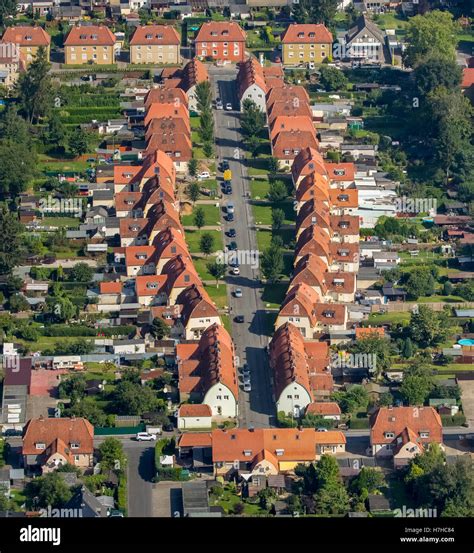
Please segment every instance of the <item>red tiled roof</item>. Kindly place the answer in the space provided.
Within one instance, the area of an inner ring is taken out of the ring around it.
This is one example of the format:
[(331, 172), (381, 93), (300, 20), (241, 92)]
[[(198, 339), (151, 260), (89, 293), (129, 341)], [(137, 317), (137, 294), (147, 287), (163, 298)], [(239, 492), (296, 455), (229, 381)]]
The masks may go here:
[(118, 294), (122, 293), (123, 283), (119, 281), (111, 281), (109, 282), (100, 282), (99, 289), (101, 294)]
[(474, 68), (464, 68), (463, 70), (463, 74), (461, 86), (463, 88), (468, 88), (473, 85), (474, 85)]
[[(40, 454), (50, 447), (55, 440), (61, 440), (69, 449), (72, 443), (77, 443), (79, 447), (72, 450), (76, 454), (89, 454), (93, 452), (94, 427), (85, 418), (56, 418), (40, 419), (31, 419), (26, 425), (23, 436), (23, 447), (22, 451), (23, 455), (36, 455)], [(45, 450), (38, 449), (36, 444), (45, 444)]]
[(245, 32), (239, 24), (235, 22), (224, 21), (220, 22), (207, 22), (202, 24), (195, 38), (195, 43), (206, 42), (245, 42), (246, 38)]
[(130, 41), (130, 45), (176, 45), (180, 45), (180, 38), (175, 28), (169, 25), (147, 25), (138, 27), (137, 28)]
[(298, 43), (296, 44), (312, 44), (317, 43), (330, 44), (334, 41), (332, 35), (328, 29), (322, 24), (295, 24), (295, 23), (288, 26), (281, 38), (281, 42), (284, 44)]
[(341, 415), (341, 410), (339, 406), (336, 402), (316, 402), (308, 405), (306, 410), (306, 414), (311, 414), (325, 416), (323, 415), (330, 416)]
[[(443, 438), (442, 433), (442, 423), (439, 415), (433, 407), (382, 407), (371, 417), (371, 431), (370, 438), (371, 444), (386, 444), (395, 442), (398, 436), (406, 429), (408, 429), (415, 433), (420, 444), (425, 444), (433, 442), (442, 443)], [(419, 435), (423, 432), (429, 432), (428, 438), (423, 438)], [(387, 432), (394, 434), (395, 438), (385, 437)]]
[(40, 47), (41, 46), (46, 47), (50, 45), (51, 39), (50, 35), (41, 27), (37, 26), (16, 26), (14, 27), (8, 27), (5, 32), (2, 38), (2, 43), (13, 43), (22, 46)]
[(184, 404), (180, 406), (178, 417), (211, 417), (212, 414), (210, 406), (205, 404)]
[(198, 432), (187, 432), (183, 433), (179, 439), (178, 445), (181, 449), (181, 447), (212, 447), (212, 437), (210, 433)]
[(115, 44), (116, 40), (115, 36), (109, 28), (101, 25), (99, 26), (78, 26), (72, 27), (64, 43), (64, 46), (94, 45), (111, 46)]

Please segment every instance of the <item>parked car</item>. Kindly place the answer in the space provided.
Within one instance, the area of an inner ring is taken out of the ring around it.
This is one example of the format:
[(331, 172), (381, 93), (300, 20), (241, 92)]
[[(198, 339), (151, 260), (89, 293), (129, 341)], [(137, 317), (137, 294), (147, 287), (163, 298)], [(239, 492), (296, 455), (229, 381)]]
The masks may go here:
[(231, 186), (226, 185), (226, 186), (223, 187), (223, 193), (227, 195), (228, 195), (232, 194), (233, 190)]
[(228, 111), (232, 111), (233, 107), (231, 103), (229, 102), (227, 103), (226, 104), (225, 109)]
[(223, 108), (223, 103), (220, 99), (216, 99), (216, 109), (218, 110), (222, 110)]
[(245, 392), (251, 392), (251, 385), (249, 381), (248, 383), (244, 383), (244, 384), (243, 388)]
[(245, 363), (242, 367), (242, 373), (245, 377), (245, 375), (250, 375), (250, 369), (247, 363)]
[(244, 323), (244, 316), (240, 315), (239, 315), (235, 317), (234, 318), (234, 322), (239, 323)]
[(250, 378), (250, 374), (248, 373), (243, 375), (243, 379), (244, 385), (246, 384), (250, 384), (251, 382)]
[(139, 432), (138, 434), (137, 432), (136, 439), (138, 441), (156, 441), (157, 436), (155, 435), (157, 434), (151, 434), (147, 432)]
[(233, 267), (231, 270), (231, 272), (232, 274), (238, 276), (236, 275), (240, 275), (240, 269), (237, 265), (237, 267)]
[(242, 289), (240, 288), (236, 288), (234, 292), (235, 297), (238, 298), (242, 298), (243, 296)]
[(229, 214), (233, 214), (234, 212), (234, 204), (230, 202), (228, 202), (226, 206), (226, 212)]
[(235, 241), (231, 241), (233, 242), (230, 242), (228, 246), (228, 250), (233, 251), (237, 250), (237, 243)]
[(236, 232), (234, 228), (231, 228), (227, 233), (227, 234), (229, 238), (235, 238), (236, 236)]
[(232, 213), (227, 213), (226, 217), (228, 222), (233, 222), (234, 220), (234, 214)]
[(230, 168), (229, 164), (227, 160), (223, 160), (220, 167), (222, 172), (223, 172), (229, 169)]
[(199, 180), (209, 179), (210, 177), (210, 173), (207, 171), (203, 171), (199, 173), (198, 172), (198, 176), (197, 174)]

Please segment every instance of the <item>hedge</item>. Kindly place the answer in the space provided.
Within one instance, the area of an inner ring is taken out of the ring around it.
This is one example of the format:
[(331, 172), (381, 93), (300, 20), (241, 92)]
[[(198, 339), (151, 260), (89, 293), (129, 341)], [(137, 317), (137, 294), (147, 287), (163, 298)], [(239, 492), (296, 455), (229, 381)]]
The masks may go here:
[(55, 337), (78, 337), (89, 336), (94, 337), (102, 334), (108, 337), (111, 336), (128, 336), (135, 332), (135, 327), (131, 325), (123, 325), (111, 327), (95, 328), (84, 325), (76, 325), (54, 324), (55, 325), (50, 325), (41, 330), (44, 336)]
[(118, 487), (117, 490), (117, 505), (119, 510), (123, 512), (126, 517), (127, 515), (127, 482), (126, 473), (124, 472), (120, 474)]
[(466, 416), (462, 413), (458, 413), (453, 416), (445, 415), (441, 415), (441, 419), (443, 427), (444, 426), (462, 426), (466, 421)]
[(370, 426), (369, 419), (367, 418), (351, 418), (349, 421), (349, 427), (352, 429), (368, 429)]

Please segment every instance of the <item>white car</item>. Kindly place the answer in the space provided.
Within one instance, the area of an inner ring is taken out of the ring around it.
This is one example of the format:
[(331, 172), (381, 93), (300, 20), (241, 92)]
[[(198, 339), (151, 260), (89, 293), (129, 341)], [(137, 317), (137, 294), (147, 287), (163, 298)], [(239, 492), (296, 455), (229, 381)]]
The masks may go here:
[(231, 271), (232, 274), (235, 275), (240, 275), (240, 268), (238, 267), (233, 267)]
[(242, 298), (243, 296), (242, 289), (238, 288), (236, 288), (234, 294), (236, 298)]
[(232, 111), (233, 107), (231, 103), (226, 103), (225, 109), (228, 111)]
[(199, 180), (209, 179), (210, 177), (210, 173), (207, 171), (202, 171), (197, 175)]
[(223, 102), (219, 99), (217, 99), (216, 102), (216, 109), (219, 110), (223, 110)]
[(137, 432), (136, 439), (138, 441), (156, 441), (157, 437), (156, 434), (152, 434), (145, 432), (139, 432), (138, 434)]
[(245, 382), (243, 388), (245, 392), (251, 392), (251, 386), (250, 382), (247, 382), (246, 384)]

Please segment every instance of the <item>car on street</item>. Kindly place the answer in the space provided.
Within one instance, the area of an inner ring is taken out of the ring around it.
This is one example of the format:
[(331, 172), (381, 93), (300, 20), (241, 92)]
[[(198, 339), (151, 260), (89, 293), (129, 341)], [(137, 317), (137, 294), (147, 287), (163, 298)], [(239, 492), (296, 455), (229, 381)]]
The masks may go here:
[(234, 204), (230, 202), (228, 202), (226, 206), (226, 212), (229, 214), (233, 214), (234, 212)]
[(245, 392), (251, 392), (251, 384), (249, 381), (248, 383), (244, 383), (244, 384), (243, 388)]
[(210, 173), (207, 171), (203, 171), (199, 173), (198, 174), (197, 176), (199, 180), (209, 179), (210, 177)]
[(250, 374), (248, 373), (249, 374), (244, 374), (243, 377), (243, 383), (245, 384), (249, 384), (251, 383)]
[(220, 168), (222, 173), (223, 172), (229, 170), (230, 167), (229, 164), (227, 160), (223, 160), (221, 163)]
[(157, 436), (155, 435), (157, 434), (151, 434), (147, 432), (140, 432), (136, 434), (136, 441), (156, 441)]
[(231, 241), (228, 246), (228, 250), (233, 251), (237, 250), (237, 243), (235, 241)]
[(226, 217), (228, 222), (233, 222), (234, 220), (234, 214), (232, 213), (227, 213)]
[(242, 373), (244, 376), (245, 378), (245, 375), (250, 375), (250, 369), (247, 363), (245, 363), (242, 367)]
[(230, 238), (235, 238), (236, 236), (236, 230), (233, 228), (232, 228), (227, 232), (227, 236)]
[(236, 288), (234, 292), (234, 296), (237, 298), (242, 298), (243, 296), (242, 289), (240, 288)]
[(240, 269), (237, 265), (237, 267), (233, 267), (231, 270), (231, 274), (234, 275), (240, 275)]
[(219, 110), (223, 110), (223, 103), (219, 98), (217, 99), (216, 100), (216, 109)]
[(233, 191), (232, 187), (230, 186), (224, 186), (223, 189), (223, 193), (227, 195), (231, 195)]
[(239, 323), (244, 323), (244, 316), (240, 315), (236, 315), (238, 316), (234, 317), (234, 322)]
[(232, 111), (233, 107), (231, 103), (229, 102), (227, 103), (226, 104), (225, 109), (228, 111)]

